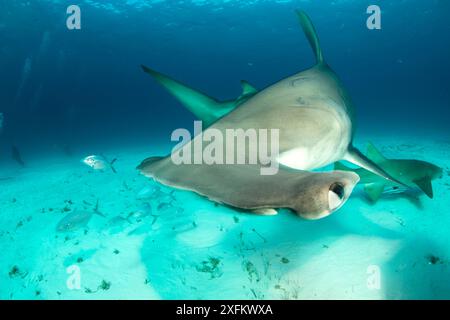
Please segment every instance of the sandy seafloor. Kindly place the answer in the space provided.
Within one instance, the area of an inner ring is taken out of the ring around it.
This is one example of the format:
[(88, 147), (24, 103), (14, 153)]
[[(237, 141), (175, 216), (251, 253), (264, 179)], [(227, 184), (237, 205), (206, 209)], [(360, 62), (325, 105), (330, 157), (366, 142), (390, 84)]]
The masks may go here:
[[(434, 200), (422, 195), (385, 195), (375, 206), (369, 203), (359, 187), (345, 205), (330, 217), (317, 221), (305, 221), (286, 211), (274, 216), (259, 216), (243, 213), (211, 202), (192, 193), (161, 188), (154, 192), (155, 183), (140, 175), (134, 168), (146, 156), (163, 154), (171, 148), (145, 146), (100, 150), (109, 156), (118, 158), (116, 166), (118, 173), (94, 171), (80, 163), (83, 153), (70, 157), (58, 154), (35, 160), (29, 159), (24, 169), (11, 162), (2, 168), (0, 177), (12, 179), (1, 180), (0, 215), (0, 299), (373, 299), (450, 298), (450, 175), (450, 141), (433, 137), (402, 137), (358, 136), (358, 142), (373, 141), (387, 157), (425, 159), (444, 168), (444, 177), (434, 182)], [(71, 233), (56, 233), (56, 225), (71, 210), (93, 210), (98, 198), (100, 211), (107, 216), (94, 215), (86, 227)], [(67, 268), (72, 265), (80, 266), (81, 290), (70, 290), (66, 284), (68, 277)], [(379, 266), (381, 281), (380, 289), (368, 287), (368, 267)], [(151, 213), (145, 203), (150, 203)]]

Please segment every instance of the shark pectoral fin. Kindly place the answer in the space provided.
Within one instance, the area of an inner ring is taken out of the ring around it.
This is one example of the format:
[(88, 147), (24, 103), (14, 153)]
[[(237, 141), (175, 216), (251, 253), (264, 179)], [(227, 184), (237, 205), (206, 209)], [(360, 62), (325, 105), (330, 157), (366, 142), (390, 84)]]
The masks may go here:
[(272, 208), (259, 208), (261, 209), (256, 209), (250, 210), (254, 213), (260, 215), (268, 215), (266, 216), (273, 215), (277, 215), (278, 213), (278, 211)]
[(349, 145), (346, 155), (345, 154), (344, 159), (369, 171), (386, 179), (408, 188), (412, 188), (410, 186), (406, 185), (393, 177), (382, 169), (380, 166), (365, 156), (357, 149)]
[(163, 74), (149, 68), (141, 64), (143, 71), (150, 75), (160, 84), (165, 88), (178, 100), (199, 119), (203, 121), (208, 125), (216, 121), (220, 116), (216, 114), (218, 109), (220, 110), (222, 104), (213, 98), (206, 95), (192, 88)]
[(428, 197), (432, 199), (433, 197), (433, 192), (431, 180), (430, 178), (425, 177), (421, 179), (413, 180), (413, 181)]
[(241, 80), (242, 94), (242, 96), (253, 94), (255, 94), (259, 91), (245, 80)]
[(325, 62), (324, 61), (318, 38), (314, 27), (311, 20), (310, 19), (306, 14), (306, 13), (300, 10), (296, 10), (300, 23), (305, 34), (312, 48), (313, 49), (317, 64), (321, 64)]
[(378, 164), (384, 162), (382, 161), (386, 161), (386, 158), (382, 155), (380, 151), (376, 149), (374, 145), (370, 142), (368, 142), (367, 147), (367, 158)]
[(372, 183), (370, 184), (366, 184), (364, 187), (364, 189), (366, 193), (370, 200), (374, 203), (376, 203), (380, 197), (384, 189), (384, 187), (385, 185), (381, 183)]

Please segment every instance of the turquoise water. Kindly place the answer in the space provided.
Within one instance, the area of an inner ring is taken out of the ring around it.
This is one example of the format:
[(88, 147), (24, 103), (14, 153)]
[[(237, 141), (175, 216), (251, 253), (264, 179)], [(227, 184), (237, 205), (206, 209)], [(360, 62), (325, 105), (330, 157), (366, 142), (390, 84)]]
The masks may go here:
[[(189, 1), (81, 1), (81, 30), (66, 29), (68, 1), (8, 1), (0, 3), (0, 111), (3, 115), (0, 136), (0, 250), (0, 299), (446, 299), (450, 298), (450, 250), (449, 241), (450, 137), (448, 133), (449, 74), (448, 5), (445, 1), (374, 1), (382, 8), (382, 30), (366, 29), (367, 4), (363, 1)], [(443, 168), (443, 177), (433, 181), (433, 200), (418, 191), (385, 192), (374, 205), (359, 185), (342, 208), (324, 219), (309, 222), (284, 209), (274, 216), (262, 216), (214, 203), (193, 193), (165, 187), (140, 174), (135, 168), (145, 157), (168, 154), (173, 146), (169, 136), (175, 128), (192, 128), (195, 117), (139, 68), (143, 63), (218, 99), (233, 99), (242, 93), (238, 82), (244, 78), (259, 90), (281, 79), (314, 65), (313, 55), (294, 14), (296, 8), (306, 11), (313, 21), (321, 41), (324, 56), (342, 80), (356, 104), (357, 118), (355, 145), (363, 151), (369, 140), (388, 158), (425, 160)], [(93, 153), (114, 161), (114, 169), (94, 170), (80, 161)], [(75, 214), (78, 219), (71, 230), (59, 230), (60, 221)]]

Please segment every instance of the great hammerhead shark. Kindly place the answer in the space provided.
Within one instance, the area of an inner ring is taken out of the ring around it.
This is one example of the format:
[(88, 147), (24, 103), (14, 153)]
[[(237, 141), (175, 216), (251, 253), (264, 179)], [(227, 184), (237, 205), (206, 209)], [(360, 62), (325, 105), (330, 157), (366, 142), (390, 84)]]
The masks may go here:
[[(385, 171), (355, 148), (352, 143), (354, 134), (354, 114), (351, 100), (337, 76), (324, 60), (317, 35), (310, 19), (303, 11), (297, 11), (300, 23), (315, 54), (316, 64), (311, 68), (284, 79), (258, 92), (244, 90), (244, 94), (234, 101), (221, 103), (189, 88), (144, 66), (143, 70), (150, 74), (173, 94), (196, 115), (206, 120), (210, 127), (220, 131), (232, 128), (250, 129), (275, 128), (279, 129), (280, 135), (279, 143), (280, 151), (277, 162), (285, 166), (300, 170), (313, 170), (333, 163), (340, 160), (346, 160), (391, 181), (404, 185)], [(183, 147), (190, 148), (192, 143), (202, 137), (197, 137), (192, 141)]]

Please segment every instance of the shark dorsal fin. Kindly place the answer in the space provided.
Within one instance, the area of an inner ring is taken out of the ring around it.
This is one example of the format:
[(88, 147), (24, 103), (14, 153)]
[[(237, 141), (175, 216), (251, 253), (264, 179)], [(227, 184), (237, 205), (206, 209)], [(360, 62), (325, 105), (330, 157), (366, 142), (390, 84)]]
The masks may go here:
[(381, 153), (378, 149), (376, 149), (374, 145), (370, 142), (368, 142), (367, 147), (367, 157), (374, 162), (378, 164), (383, 162), (387, 160), (386, 159)]
[(314, 27), (311, 20), (310, 19), (306, 14), (306, 13), (300, 10), (296, 10), (300, 23), (305, 34), (314, 52), (317, 64), (321, 64), (325, 62), (324, 61), (318, 38)]
[(251, 94), (255, 94), (257, 93), (257, 89), (250, 84), (246, 81), (245, 80), (241, 80), (242, 93), (242, 97), (243, 96)]

